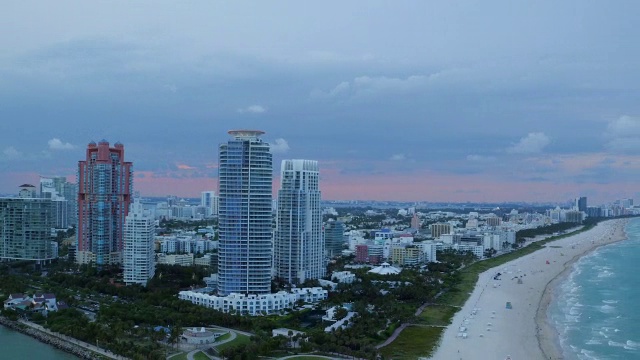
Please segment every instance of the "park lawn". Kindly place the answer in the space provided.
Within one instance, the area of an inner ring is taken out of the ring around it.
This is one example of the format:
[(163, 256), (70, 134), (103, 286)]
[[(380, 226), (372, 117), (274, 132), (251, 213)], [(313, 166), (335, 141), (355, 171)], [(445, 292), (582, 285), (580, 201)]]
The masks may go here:
[(202, 351), (200, 351), (194, 354), (194, 359), (197, 360), (209, 360), (209, 357), (205, 355)]
[(440, 327), (410, 326), (403, 330), (396, 340), (389, 345), (380, 349), (381, 352), (385, 358), (414, 360), (420, 357), (427, 357), (431, 356), (436, 347), (444, 328)]
[(217, 342), (223, 341), (231, 337), (231, 333), (227, 333), (217, 338), (216, 341)]
[(172, 356), (170, 356), (169, 360), (187, 360), (187, 352), (185, 352)]
[(250, 341), (250, 337), (243, 334), (237, 333), (237, 337), (232, 341), (216, 346), (215, 347), (218, 352), (222, 352), (225, 349), (232, 347), (238, 346), (244, 344), (248, 344)]
[(426, 307), (419, 317), (419, 323), (426, 325), (432, 325), (447, 326), (451, 323), (452, 319), (456, 312), (460, 310), (460, 308), (452, 306), (442, 305), (431, 305)]
[(327, 360), (327, 357), (323, 357), (311, 355), (297, 355), (299, 356), (291, 357), (287, 358), (287, 360)]

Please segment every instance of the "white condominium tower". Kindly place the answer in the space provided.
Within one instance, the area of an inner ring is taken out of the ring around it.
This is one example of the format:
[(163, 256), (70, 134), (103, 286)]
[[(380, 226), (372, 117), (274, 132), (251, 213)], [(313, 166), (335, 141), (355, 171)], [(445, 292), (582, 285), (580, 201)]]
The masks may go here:
[(311, 160), (283, 160), (281, 171), (281, 186), (278, 193), (277, 212), (277, 222), (274, 240), (274, 264), (275, 276), (285, 280), (291, 284), (299, 284), (308, 279), (317, 279), (324, 276), (325, 268), (323, 260), (324, 250), (324, 240), (322, 232), (322, 215), (320, 205), (321, 192), (318, 185), (319, 179), (318, 162)]
[(271, 289), (272, 247), (272, 157), (268, 143), (264, 142), (258, 137), (265, 132), (253, 130), (236, 130), (228, 132), (233, 138), (219, 146), (219, 206), (218, 210), (219, 232), (218, 261), (218, 295), (225, 296), (233, 293), (244, 294), (269, 294)]
[(153, 278), (155, 271), (154, 246), (155, 228), (155, 223), (154, 218), (149, 211), (144, 209), (142, 205), (137, 198), (131, 205), (130, 210), (125, 220), (124, 229), (124, 247), (123, 254), (124, 276), (124, 281), (127, 285), (132, 284), (139, 284), (146, 286), (148, 279)]

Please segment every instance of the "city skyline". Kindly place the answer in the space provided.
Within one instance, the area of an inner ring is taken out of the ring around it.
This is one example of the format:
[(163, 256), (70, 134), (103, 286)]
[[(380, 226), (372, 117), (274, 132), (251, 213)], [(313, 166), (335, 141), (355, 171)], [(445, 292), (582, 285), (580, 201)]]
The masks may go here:
[[(266, 131), (265, 141), (273, 145), (275, 162), (291, 156), (318, 160), (322, 173), (323, 198), (333, 200), (474, 201), (553, 201), (585, 196), (597, 203), (639, 195), (635, 182), (640, 173), (640, 108), (637, 99), (640, 51), (634, 46), (636, 2), (601, 4), (573, 0), (562, 3), (543, 1), (530, 4), (403, 2), (393, 4), (373, 1), (367, 7), (330, 1), (312, 5), (284, 1), (277, 4), (209, 3), (186, 6), (146, 1), (131, 4), (79, 4), (68, 1), (44, 4), (27, 1), (9, 5), (0, 17), (6, 29), (0, 40), (5, 51), (0, 60), (0, 173), (0, 193), (11, 193), (19, 183), (37, 183), (39, 175), (74, 177), (76, 160), (87, 142), (107, 138), (128, 144), (128, 156), (136, 162), (136, 190), (147, 196), (173, 195), (195, 197), (205, 190), (217, 190), (216, 144), (225, 140), (217, 135), (233, 128), (258, 128)], [(28, 124), (28, 135), (17, 124)]]

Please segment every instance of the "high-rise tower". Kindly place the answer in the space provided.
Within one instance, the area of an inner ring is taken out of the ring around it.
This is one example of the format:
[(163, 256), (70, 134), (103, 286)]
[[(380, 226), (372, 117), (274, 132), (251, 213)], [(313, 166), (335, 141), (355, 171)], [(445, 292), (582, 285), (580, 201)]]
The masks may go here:
[(34, 197), (35, 192), (33, 185), (26, 184), (21, 186), (20, 196), (16, 197), (0, 198), (0, 260), (35, 260), (39, 263), (49, 261), (57, 257), (57, 243), (51, 240), (51, 229), (54, 224), (52, 201), (48, 199)]
[(127, 285), (132, 284), (139, 284), (146, 286), (147, 281), (154, 276), (155, 272), (154, 246), (155, 230), (155, 221), (149, 210), (145, 210), (137, 198), (132, 204), (125, 221), (124, 232), (123, 269), (124, 281)]
[(123, 230), (125, 219), (129, 210), (133, 188), (133, 179), (132, 162), (124, 162), (124, 146), (118, 142), (111, 147), (105, 139), (98, 143), (91, 142), (86, 149), (86, 161), (79, 161), (78, 172), (78, 212), (77, 251), (76, 262), (81, 263), (92, 263), (99, 266), (110, 264), (120, 263), (123, 249)]
[(219, 146), (219, 207), (218, 211), (219, 231), (218, 266), (218, 294), (224, 296), (232, 293), (249, 294), (263, 294), (270, 293), (271, 286), (272, 216), (272, 156), (269, 150), (269, 144), (258, 138), (265, 132), (252, 130), (235, 130), (228, 132), (233, 138)]
[(324, 275), (324, 243), (322, 231), (322, 215), (320, 207), (321, 192), (318, 185), (319, 179), (318, 162), (311, 160), (283, 160), (281, 171), (281, 186), (278, 193), (277, 212), (277, 224), (274, 239), (274, 268), (276, 276), (283, 279), (291, 284), (301, 283), (308, 279), (318, 279)]

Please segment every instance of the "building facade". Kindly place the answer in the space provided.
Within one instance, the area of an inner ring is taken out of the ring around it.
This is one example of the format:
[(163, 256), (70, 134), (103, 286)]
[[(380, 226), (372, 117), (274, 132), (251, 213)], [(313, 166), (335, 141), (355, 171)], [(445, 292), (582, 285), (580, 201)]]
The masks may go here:
[(77, 246), (76, 261), (81, 264), (91, 263), (98, 266), (121, 263), (123, 247), (123, 232), (125, 220), (131, 203), (131, 196), (133, 192), (133, 177), (132, 162), (124, 162), (124, 146), (120, 143), (116, 143), (112, 148), (107, 141), (103, 140), (97, 144), (92, 141), (88, 146), (86, 152), (86, 160), (78, 162), (78, 195), (77, 200), (78, 213)]
[(345, 237), (344, 235), (346, 228), (343, 222), (339, 221), (330, 221), (325, 224), (324, 230), (325, 244), (325, 252), (326, 256), (331, 257), (340, 256), (344, 248), (345, 242)]
[(137, 199), (131, 206), (130, 210), (125, 220), (124, 231), (123, 265), (124, 271), (124, 281), (127, 285), (132, 284), (138, 284), (146, 286), (148, 280), (154, 277), (155, 271), (155, 255), (154, 251), (155, 221), (149, 210), (144, 209), (142, 204)]
[(54, 225), (53, 202), (49, 199), (35, 198), (35, 188), (31, 185), (26, 184), (22, 186), (18, 197), (0, 198), (0, 260), (34, 260), (38, 262), (48, 261), (57, 257), (57, 243), (51, 240), (51, 231)]
[(447, 234), (451, 234), (452, 228), (451, 224), (447, 223), (436, 223), (430, 225), (431, 232), (431, 236), (434, 238), (438, 238), (443, 235)]
[(309, 160), (283, 160), (281, 170), (281, 186), (278, 193), (276, 229), (274, 235), (274, 268), (275, 276), (284, 280), (291, 284), (299, 284), (308, 279), (318, 279), (325, 275), (324, 259), (324, 241), (322, 231), (322, 215), (320, 206), (319, 173), (317, 161)]
[(191, 291), (182, 291), (178, 294), (179, 299), (186, 300), (198, 305), (215, 309), (222, 312), (252, 315), (261, 315), (276, 314), (289, 309), (293, 309), (298, 301), (310, 304), (316, 303), (326, 299), (328, 296), (328, 291), (318, 287), (312, 288), (295, 288), (290, 292), (281, 291), (276, 293), (272, 293), (257, 295), (253, 294), (249, 295), (232, 293), (227, 296), (217, 296)]
[(575, 208), (577, 211), (586, 212), (587, 210), (587, 197), (577, 197), (575, 201)]
[(215, 191), (205, 191), (201, 193), (201, 206), (205, 208), (207, 217), (218, 217), (219, 200), (216, 195)]
[(58, 229), (65, 229), (71, 226), (77, 226), (77, 189), (76, 184), (67, 182), (66, 177), (40, 177), (40, 197), (51, 199), (54, 203), (54, 226)]
[(228, 132), (233, 138), (219, 146), (219, 208), (218, 212), (219, 232), (218, 279), (218, 295), (225, 296), (233, 293), (244, 294), (270, 294), (271, 285), (272, 251), (272, 157), (268, 143), (264, 142), (258, 137), (265, 132), (250, 130), (235, 130)]

